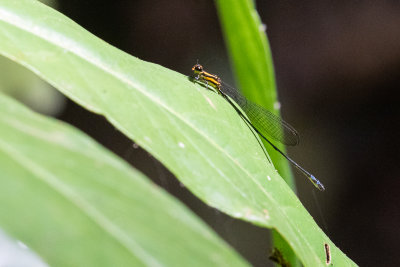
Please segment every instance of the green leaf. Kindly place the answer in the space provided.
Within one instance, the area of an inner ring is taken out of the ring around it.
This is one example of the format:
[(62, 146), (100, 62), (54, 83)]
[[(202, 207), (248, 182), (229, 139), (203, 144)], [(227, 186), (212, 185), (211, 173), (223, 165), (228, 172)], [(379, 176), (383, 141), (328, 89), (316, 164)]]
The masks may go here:
[[(216, 3), (230, 57), (232, 61), (236, 76), (243, 93), (247, 98), (279, 116), (279, 109), (274, 108), (278, 102), (274, 70), (271, 51), (266, 34), (266, 25), (262, 23), (254, 6), (254, 2), (250, 0), (217, 0)], [(277, 170), (290, 187), (295, 190), (295, 183), (287, 160), (264, 141), (263, 141)], [(280, 250), (285, 257), (286, 261), (290, 262), (292, 266), (299, 266), (299, 263), (291, 248), (282, 238), (278, 232), (273, 231), (273, 245)], [(281, 151), (285, 151), (285, 147), (282, 144), (274, 143)]]
[(61, 14), (35, 1), (22, 0), (18, 1), (0, 1), (0, 53), (29, 68), (69, 97), (86, 108), (103, 115), (117, 128), (156, 157), (183, 183), (196, 195), (206, 203), (234, 217), (243, 219), (264, 227), (275, 228), (283, 235), (306, 266), (317, 266), (325, 264), (324, 243), (330, 243), (332, 262), (337, 266), (347, 266), (352, 264), (318, 227), (291, 190), (268, 162), (257, 140), (244, 122), (223, 98), (211, 91), (190, 82), (187, 77), (157, 65), (142, 61), (126, 54), (98, 39)]
[[(274, 70), (271, 51), (265, 33), (266, 25), (262, 24), (256, 10), (255, 10), (253, 1), (249, 0), (216, 0), (217, 7), (229, 53), (233, 64), (235, 75), (242, 92), (247, 98), (262, 106), (276, 115), (279, 115), (279, 109), (275, 108), (278, 102)], [(294, 190), (295, 186), (288, 162), (265, 142), (266, 147), (270, 154), (273, 162), (281, 175)], [(281, 144), (277, 143), (275, 145), (285, 152), (285, 147)]]
[(148, 179), (77, 130), (58, 121), (51, 120), (35, 114), (14, 101), (0, 94), (0, 168), (2, 175), (0, 181), (0, 218), (1, 226), (35, 250), (52, 266), (247, 266), (243, 260), (216, 237), (214, 233), (194, 216), (188, 209), (151, 183)]

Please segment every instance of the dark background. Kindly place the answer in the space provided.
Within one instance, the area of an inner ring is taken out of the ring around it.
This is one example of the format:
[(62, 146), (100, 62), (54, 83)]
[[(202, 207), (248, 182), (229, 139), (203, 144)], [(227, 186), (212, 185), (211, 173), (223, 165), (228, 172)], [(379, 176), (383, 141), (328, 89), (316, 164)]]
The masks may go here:
[[(290, 155), (318, 177), (328, 189), (323, 193), (317, 192), (301, 174), (295, 172), (298, 185), (299, 197), (321, 227), (339, 248), (360, 266), (399, 266), (400, 216), (399, 208), (400, 192), (398, 144), (395, 139), (399, 134), (399, 100), (397, 92), (400, 84), (400, 2), (394, 1), (277, 1), (257, 1), (257, 8), (262, 20), (266, 24), (275, 64), (280, 100), (284, 118), (297, 128), (302, 138), (300, 146), (289, 150)], [(132, 55), (188, 75), (193, 64), (199, 59), (208, 69), (233, 82), (221, 31), (213, 1), (196, 0), (138, 1), (58, 0), (58, 7), (60, 11), (100, 38)], [(256, 267), (270, 265), (268, 258), (271, 248), (268, 230), (235, 220), (203, 204), (182, 186), (162, 165), (140, 148), (134, 148), (131, 142), (100, 117), (89, 113), (69, 101), (59, 118), (81, 128), (104, 145), (128, 161), (186, 204)]]

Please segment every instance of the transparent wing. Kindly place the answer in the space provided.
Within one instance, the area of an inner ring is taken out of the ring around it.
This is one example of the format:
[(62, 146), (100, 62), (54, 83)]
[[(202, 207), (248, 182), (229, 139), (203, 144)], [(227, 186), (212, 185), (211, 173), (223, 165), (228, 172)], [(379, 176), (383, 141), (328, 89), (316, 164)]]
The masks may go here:
[(274, 140), (286, 145), (294, 146), (299, 143), (299, 136), (297, 132), (293, 127), (283, 120), (269, 111), (262, 107), (248, 100), (236, 89), (222, 82), (221, 89), (222, 93), (226, 94), (236, 102), (246, 114), (250, 120), (254, 127), (255, 127), (263, 134), (273, 139)]

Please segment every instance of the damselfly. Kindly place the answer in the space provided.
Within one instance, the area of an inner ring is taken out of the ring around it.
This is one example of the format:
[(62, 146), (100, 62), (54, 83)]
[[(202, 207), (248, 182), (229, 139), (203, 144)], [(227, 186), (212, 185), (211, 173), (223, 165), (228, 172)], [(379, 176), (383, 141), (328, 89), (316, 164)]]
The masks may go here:
[[(218, 93), (224, 97), (246, 122), (251, 127), (268, 143), (291, 163), (307, 177), (319, 190), (324, 191), (325, 189), (322, 183), (318, 180), (310, 173), (303, 168), (273, 144), (266, 136), (283, 144), (293, 146), (299, 144), (299, 137), (297, 131), (285, 121), (262, 107), (248, 100), (236, 89), (222, 82), (222, 81), (218, 76), (205, 72), (201, 64), (197, 64), (192, 67), (192, 71), (194, 72), (194, 78), (199, 81), (216, 89)], [(245, 114), (231, 101), (234, 100), (237, 104), (245, 113)]]

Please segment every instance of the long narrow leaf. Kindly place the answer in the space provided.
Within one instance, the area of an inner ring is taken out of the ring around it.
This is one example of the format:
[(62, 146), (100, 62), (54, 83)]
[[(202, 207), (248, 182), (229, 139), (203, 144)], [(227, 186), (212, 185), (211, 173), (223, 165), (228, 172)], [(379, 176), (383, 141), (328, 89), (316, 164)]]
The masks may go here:
[[(266, 34), (266, 25), (261, 22), (252, 0), (217, 0), (216, 3), (230, 57), (232, 61), (236, 76), (242, 92), (250, 99), (279, 116), (279, 110), (275, 108), (278, 103), (274, 69), (271, 51)], [(277, 152), (268, 144), (264, 142), (267, 149), (276, 168), (284, 179), (294, 191), (296, 190), (294, 179), (287, 160)], [(281, 237), (278, 232), (273, 231), (273, 246), (279, 249), (285, 257), (286, 261), (290, 262), (292, 266), (299, 266), (299, 263), (291, 248)], [(285, 152), (285, 147), (278, 143), (274, 143), (278, 148)]]
[(244, 261), (223, 243), (186, 208), (156, 187), (146, 178), (77, 130), (57, 121), (53, 121), (37, 115), (8, 98), (0, 94), (0, 169), (2, 174), (0, 180), (0, 226), (32, 248), (52, 266), (247, 266)]
[(287, 185), (268, 162), (254, 135), (227, 102), (215, 93), (191, 82), (185, 76), (153, 64), (142, 61), (126, 54), (98, 39), (64, 16), (34, 1), (23, 0), (19, 1), (1, 1), (0, 6), (0, 53), (24, 65), (42, 77), (69, 97), (88, 109), (103, 115), (116, 127), (163, 162), (191, 191), (208, 204), (232, 216), (246, 220), (264, 227), (274, 227), (288, 240), (305, 265), (313, 266), (325, 264), (324, 244), (329, 243), (334, 264), (343, 266), (351, 264), (318, 227)]

